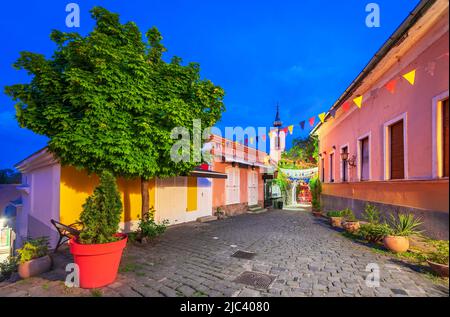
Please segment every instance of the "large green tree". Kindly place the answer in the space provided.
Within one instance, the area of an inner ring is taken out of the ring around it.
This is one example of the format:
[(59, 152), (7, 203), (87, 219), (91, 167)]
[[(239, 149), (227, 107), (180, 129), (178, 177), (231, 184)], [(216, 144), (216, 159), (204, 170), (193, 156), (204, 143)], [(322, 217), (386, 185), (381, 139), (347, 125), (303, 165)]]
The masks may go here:
[[(149, 209), (148, 180), (154, 177), (167, 177), (186, 174), (200, 163), (192, 160), (177, 162), (171, 160), (170, 151), (176, 140), (171, 138), (171, 130), (175, 127), (184, 127), (193, 135), (193, 119), (200, 119), (203, 127), (212, 126), (219, 120), (224, 109), (223, 99), (224, 90), (210, 81), (201, 79), (199, 65), (194, 63), (183, 65), (180, 57), (173, 57), (169, 63), (162, 58), (166, 48), (161, 44), (162, 36), (155, 27), (151, 28), (144, 38), (134, 22), (122, 24), (118, 15), (96, 6), (91, 13), (96, 22), (94, 29), (85, 37), (77, 33), (51, 32), (51, 39), (57, 44), (52, 58), (29, 52), (22, 52), (20, 57), (14, 65), (17, 69), (25, 69), (32, 77), (30, 83), (13, 85), (5, 88), (5, 92), (16, 101), (16, 117), (22, 127), (26, 127), (39, 134), (49, 137), (48, 148), (65, 165), (70, 165), (96, 173), (107, 170), (124, 177), (142, 177), (142, 212), (146, 213)], [(191, 136), (190, 151), (194, 148)]]
[(315, 135), (309, 135), (309, 136), (297, 138), (293, 140), (293, 144), (291, 148), (288, 152), (284, 153), (283, 158), (288, 160), (297, 161), (314, 164), (318, 163), (318, 137)]

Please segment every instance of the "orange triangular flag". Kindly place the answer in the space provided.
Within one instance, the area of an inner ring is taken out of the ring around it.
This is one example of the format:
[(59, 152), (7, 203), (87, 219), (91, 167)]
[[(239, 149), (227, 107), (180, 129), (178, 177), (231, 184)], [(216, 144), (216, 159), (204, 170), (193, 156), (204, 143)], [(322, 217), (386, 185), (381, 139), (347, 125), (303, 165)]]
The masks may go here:
[(353, 99), (354, 103), (359, 107), (357, 108), (361, 108), (362, 106), (363, 96), (361, 96), (363, 95), (359, 96)]
[(342, 106), (342, 107), (344, 111), (345, 112), (349, 110), (350, 108), (350, 104), (347, 100)]
[(315, 121), (315, 117), (311, 117), (309, 120), (310, 125), (313, 126)]
[(397, 82), (397, 80), (396, 79), (392, 79), (392, 80), (388, 82), (385, 86), (385, 87), (389, 92), (393, 94), (395, 91), (396, 86)]
[(324, 123), (325, 118), (326, 114), (325, 112), (322, 113), (318, 115), (318, 116), (321, 122)]
[(416, 71), (415, 69), (411, 71), (406, 74), (403, 75), (404, 78), (412, 85), (414, 85), (415, 81), (415, 75)]

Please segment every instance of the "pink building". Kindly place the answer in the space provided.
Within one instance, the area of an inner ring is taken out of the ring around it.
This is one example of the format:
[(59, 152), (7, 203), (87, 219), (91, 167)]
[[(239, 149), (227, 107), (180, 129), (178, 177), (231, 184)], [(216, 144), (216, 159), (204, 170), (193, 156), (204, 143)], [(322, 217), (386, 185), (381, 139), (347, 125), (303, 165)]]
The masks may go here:
[[(448, 240), (449, 212), (449, 136), (448, 132), (449, 118), (449, 17), (447, 0), (439, 0), (435, 2), (422, 1), (399, 27), (335, 103), (327, 114), (325, 123), (319, 125), (312, 131), (319, 136), (319, 150), (320, 154), (319, 171), (323, 186), (322, 204), (326, 210), (350, 207), (357, 214), (363, 211), (366, 202), (371, 202), (384, 212), (411, 211), (423, 218), (425, 234)], [(362, 96), (362, 105), (358, 107), (356, 98)]]

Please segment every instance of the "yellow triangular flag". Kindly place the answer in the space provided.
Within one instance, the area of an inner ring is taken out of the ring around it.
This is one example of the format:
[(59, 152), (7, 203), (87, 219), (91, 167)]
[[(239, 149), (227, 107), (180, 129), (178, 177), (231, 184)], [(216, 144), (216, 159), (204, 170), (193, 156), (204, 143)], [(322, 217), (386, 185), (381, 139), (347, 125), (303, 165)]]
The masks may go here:
[(414, 85), (415, 81), (415, 77), (416, 69), (415, 69), (411, 71), (406, 74), (403, 75), (404, 78), (412, 85)]
[(354, 100), (353, 98), (354, 103), (359, 107), (357, 108), (361, 108), (362, 106), (363, 97), (362, 95), (358, 97), (357, 96)]
[(250, 144), (253, 144), (253, 137), (250, 137)]
[(318, 116), (321, 122), (324, 123), (325, 118), (326, 114), (325, 112), (322, 113), (318, 115)]
[(293, 134), (293, 130), (294, 126), (292, 125), (291, 124), (288, 128), (289, 131), (291, 135)]

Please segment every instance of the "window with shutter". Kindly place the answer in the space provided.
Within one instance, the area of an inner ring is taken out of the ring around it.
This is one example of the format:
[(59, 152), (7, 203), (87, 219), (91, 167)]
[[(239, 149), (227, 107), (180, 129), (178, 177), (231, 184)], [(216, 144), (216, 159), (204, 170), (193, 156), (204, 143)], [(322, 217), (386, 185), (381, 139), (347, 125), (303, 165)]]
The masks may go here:
[(404, 179), (404, 138), (403, 125), (404, 123), (402, 119), (396, 123), (390, 126), (390, 173), (391, 179)]
[[(347, 160), (341, 160), (341, 178), (342, 182), (346, 182), (347, 180), (348, 163)], [(346, 146), (342, 148), (341, 152), (344, 153), (348, 153), (348, 147)]]
[(333, 171), (334, 167), (334, 153), (331, 153), (330, 156), (330, 182), (334, 182), (334, 169)]
[(449, 177), (449, 99), (447, 99), (442, 102), (442, 116), (443, 120), (442, 125), (443, 140), (442, 144), (443, 148), (443, 176), (445, 177)]
[(360, 172), (361, 178), (360, 176), (361, 181), (369, 180), (370, 170), (370, 166), (369, 161), (370, 159), (369, 138), (367, 137), (361, 140), (360, 141), (361, 161)]
[(321, 177), (322, 179), (322, 183), (325, 182), (325, 162), (323, 158), (321, 159), (322, 173)]

